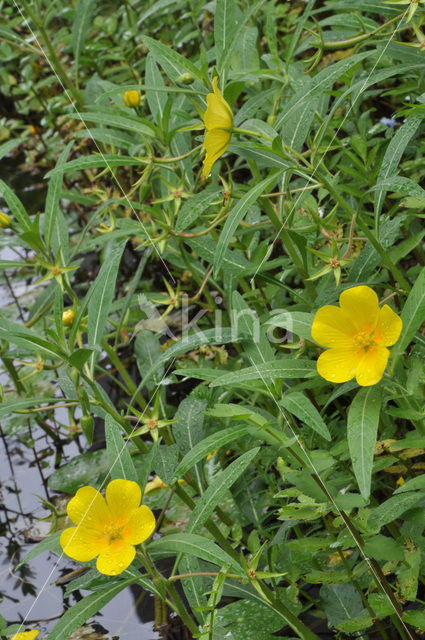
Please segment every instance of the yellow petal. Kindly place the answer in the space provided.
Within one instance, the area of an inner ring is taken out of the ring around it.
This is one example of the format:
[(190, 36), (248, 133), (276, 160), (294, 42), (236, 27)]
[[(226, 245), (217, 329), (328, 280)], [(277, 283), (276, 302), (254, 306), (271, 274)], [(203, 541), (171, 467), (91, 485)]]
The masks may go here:
[(232, 125), (233, 117), (230, 107), (223, 97), (217, 86), (217, 76), (213, 80), (213, 89), (214, 93), (209, 93), (207, 96), (207, 108), (203, 118), (206, 129), (209, 130), (217, 128), (229, 129)]
[(349, 314), (344, 310), (339, 307), (331, 305), (326, 305), (318, 310), (314, 318), (311, 331), (312, 337), (317, 343), (327, 347), (349, 348), (353, 346), (353, 340), (354, 336), (357, 332)]
[(339, 299), (341, 308), (349, 315), (358, 332), (371, 333), (377, 325), (379, 312), (379, 302), (377, 294), (369, 286), (358, 286), (346, 290), (342, 292)]
[(167, 484), (163, 482), (159, 476), (155, 476), (153, 480), (146, 483), (145, 488), (143, 493), (145, 495), (156, 489), (167, 487)]
[(379, 311), (378, 322), (374, 334), (374, 338), (377, 343), (383, 346), (391, 346), (396, 343), (400, 335), (402, 328), (402, 320), (388, 305), (384, 305)]
[(155, 518), (153, 513), (150, 508), (145, 505), (141, 505), (133, 514), (122, 531), (122, 537), (126, 542), (134, 545), (139, 544), (148, 538), (153, 532), (155, 528)]
[(379, 382), (382, 377), (388, 361), (389, 351), (384, 347), (372, 347), (366, 352), (365, 352), (358, 365), (356, 372), (356, 379), (359, 385), (364, 386), (370, 386)]
[(134, 546), (126, 544), (119, 540), (115, 540), (108, 548), (106, 551), (101, 553), (97, 559), (96, 566), (99, 572), (106, 575), (117, 575), (123, 572), (133, 561), (136, 552)]
[(73, 527), (65, 529), (60, 536), (60, 544), (65, 554), (77, 561), (84, 562), (91, 560), (95, 557), (102, 551), (108, 547), (108, 537), (103, 534), (102, 530), (85, 527), (81, 525), (77, 527)]
[(142, 493), (139, 485), (135, 482), (123, 479), (115, 479), (108, 484), (105, 494), (107, 504), (115, 526), (119, 527), (123, 525), (128, 521), (132, 514), (140, 505)]
[(318, 373), (325, 379), (331, 382), (338, 383), (346, 382), (354, 378), (360, 360), (359, 349), (353, 348), (349, 348), (345, 349), (335, 348), (323, 352), (319, 357), (317, 364)]
[(221, 129), (216, 129), (207, 132), (205, 137), (204, 144), (206, 151), (206, 156), (203, 162), (204, 166), (202, 173), (204, 177), (208, 177), (211, 171), (212, 166), (225, 151), (228, 148), (231, 136), (230, 132), (225, 131)]
[(31, 631), (19, 632), (11, 637), (10, 640), (33, 640), (39, 635), (39, 631), (37, 630), (33, 630)]
[(68, 515), (74, 524), (84, 523), (84, 525), (96, 525), (103, 527), (105, 522), (111, 519), (103, 496), (97, 490), (90, 486), (86, 486), (79, 489), (73, 498), (69, 502), (67, 508)]

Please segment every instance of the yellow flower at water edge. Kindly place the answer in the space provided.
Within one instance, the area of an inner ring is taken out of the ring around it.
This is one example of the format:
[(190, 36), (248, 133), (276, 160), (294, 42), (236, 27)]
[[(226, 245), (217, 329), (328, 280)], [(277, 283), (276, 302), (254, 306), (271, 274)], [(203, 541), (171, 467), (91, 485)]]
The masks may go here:
[(377, 294), (368, 286), (359, 286), (344, 290), (339, 299), (340, 306), (327, 305), (319, 309), (314, 318), (311, 331), (313, 339), (319, 344), (327, 348), (319, 357), (317, 364), (318, 373), (328, 381), (339, 383), (349, 381), (355, 377), (359, 385), (364, 386), (374, 385), (380, 381), (386, 367), (389, 355), (388, 347), (395, 344), (401, 333), (402, 321), (388, 305), (379, 306)]
[(19, 632), (11, 637), (10, 640), (33, 640), (39, 635), (39, 631), (37, 630), (33, 630), (31, 631)]
[(213, 165), (229, 146), (231, 135), (231, 129), (233, 121), (233, 115), (230, 106), (223, 97), (217, 86), (217, 76), (212, 81), (213, 87), (213, 93), (207, 94), (207, 108), (204, 114), (203, 118), (206, 129), (204, 144), (206, 152), (206, 156), (203, 162), (203, 176), (208, 177)]
[(141, 498), (141, 489), (136, 482), (116, 478), (108, 484), (104, 497), (94, 488), (90, 486), (81, 487), (67, 505), (67, 512), (69, 517), (77, 526), (65, 529), (60, 536), (61, 547), (66, 554), (77, 561), (86, 562), (98, 556), (96, 566), (99, 572), (108, 575), (116, 575), (122, 573), (131, 563), (136, 555), (135, 546), (146, 540), (153, 533), (155, 526), (155, 518), (151, 510), (145, 505), (140, 506)]

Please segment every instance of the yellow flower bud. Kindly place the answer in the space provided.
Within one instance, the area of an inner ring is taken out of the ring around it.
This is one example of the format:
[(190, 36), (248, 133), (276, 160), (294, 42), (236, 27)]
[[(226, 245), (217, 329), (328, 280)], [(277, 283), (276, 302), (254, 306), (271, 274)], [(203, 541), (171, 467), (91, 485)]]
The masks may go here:
[(0, 227), (5, 228), (6, 228), (11, 226), (11, 218), (6, 213), (2, 212), (0, 212)]
[(129, 91), (126, 91), (123, 98), (124, 104), (128, 107), (138, 107), (140, 103), (140, 95), (139, 91), (133, 90)]
[(63, 325), (67, 326), (71, 326), (73, 324), (74, 318), (74, 313), (73, 309), (68, 309), (63, 312), (62, 317), (62, 321)]

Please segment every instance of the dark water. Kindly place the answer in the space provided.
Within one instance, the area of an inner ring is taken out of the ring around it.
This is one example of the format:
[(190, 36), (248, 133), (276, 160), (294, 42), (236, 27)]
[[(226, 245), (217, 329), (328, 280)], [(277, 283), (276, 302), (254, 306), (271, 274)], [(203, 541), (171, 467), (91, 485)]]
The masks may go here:
[[(42, 498), (53, 502), (61, 497), (47, 489), (46, 480), (54, 469), (59, 452), (52, 441), (39, 426), (33, 427), (31, 433), (24, 427), (21, 431), (18, 424), (19, 433), (15, 435), (0, 433), (0, 597), (0, 612), (9, 624), (24, 622), (25, 628), (36, 628), (40, 630), (40, 638), (46, 636), (66, 609), (88, 593), (76, 592), (64, 601), (65, 583), (56, 584), (57, 579), (82, 566), (69, 559), (46, 552), (31, 560), (16, 572), (15, 566), (35, 545), (49, 533), (51, 521), (39, 521), (51, 513), (43, 504)], [(98, 634), (86, 636), (92, 638), (111, 638), (123, 640), (156, 640), (161, 637), (153, 628), (154, 613), (152, 596), (134, 587), (121, 592), (93, 618), (88, 621)], [(46, 188), (40, 176), (22, 170), (22, 157), (18, 155), (0, 160), (0, 176), (12, 187), (23, 202), (30, 214), (43, 210)], [(65, 441), (60, 444), (61, 464), (78, 454), (79, 450), (76, 441)], [(0, 305), (4, 307), (13, 304), (13, 294), (3, 285), (0, 289)], [(0, 252), (0, 259), (17, 260), (16, 254), (3, 242)], [(14, 294), (19, 298), (21, 294), (28, 294), (28, 285), (20, 282), (14, 289)], [(60, 422), (67, 423), (67, 415), (65, 411), (56, 417)], [(10, 381), (2, 374), (0, 381), (6, 389)], [(7, 419), (2, 425), (5, 431), (9, 431), (10, 425)], [(0, 210), (7, 210), (0, 201)]]

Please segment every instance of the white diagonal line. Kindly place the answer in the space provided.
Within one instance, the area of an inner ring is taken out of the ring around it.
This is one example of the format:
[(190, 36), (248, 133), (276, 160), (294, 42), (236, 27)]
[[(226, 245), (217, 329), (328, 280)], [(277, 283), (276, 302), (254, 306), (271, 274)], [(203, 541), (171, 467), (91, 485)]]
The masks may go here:
[(36, 35), (29, 24), (27, 19), (22, 12), (15, 0), (12, 0), (15, 7), (24, 21), (26, 26), (30, 32), (46, 61), (50, 67), (62, 89), (81, 122), (87, 131), (88, 135), (91, 139), (105, 164), (105, 165), (122, 194), (124, 199), (141, 225), (143, 230), (156, 252), (172, 281), (175, 283), (175, 280), (159, 252), (159, 251), (135, 209), (118, 179), (114, 173), (108, 161), (94, 138), (81, 113), (77, 108), (73, 101), (71, 96), (56, 71), (54, 67), (40, 43)]
[[(269, 393), (271, 398), (276, 405), (284, 420), (286, 425), (290, 430), (294, 438), (296, 438), (297, 444), (303, 452), (315, 474), (326, 488), (326, 484), (322, 479), (311, 458), (308, 451), (292, 427), (284, 412), (279, 404), (276, 400), (273, 393), (260, 372), (255, 362), (248, 356)], [(381, 583), (377, 574), (369, 559), (364, 552), (361, 546), (356, 539), (349, 527), (346, 524), (346, 526), (352, 537), (355, 544), (366, 563), (379, 584)], [(410, 640), (415, 640), (415, 637), (411, 635), (410, 631), (391, 600), (385, 589), (382, 587), (383, 590), (395, 613), (403, 626)], [(333, 506), (340, 516), (343, 522), (345, 523), (342, 512), (335, 501), (331, 493), (327, 490)]]
[[(371, 76), (395, 35), (399, 27), (408, 11), (408, 9), (406, 9), (396, 26), (391, 36), (382, 50), (365, 80), (363, 85), (359, 91), (357, 98), (352, 103), (347, 111), (347, 112), (320, 159), (316, 164), (316, 167), (308, 178), (308, 182), (312, 182), (318, 168), (323, 159), (331, 147), (340, 130), (341, 129), (367, 84)], [(303, 192), (301, 192), (289, 212), (284, 219), (272, 242), (272, 245), (274, 243), (284, 228), (288, 219), (296, 208), (300, 200), (303, 196)], [(266, 255), (257, 267), (256, 270), (251, 278), (251, 284), (267, 258)]]

